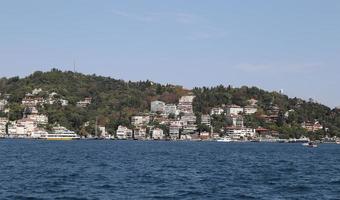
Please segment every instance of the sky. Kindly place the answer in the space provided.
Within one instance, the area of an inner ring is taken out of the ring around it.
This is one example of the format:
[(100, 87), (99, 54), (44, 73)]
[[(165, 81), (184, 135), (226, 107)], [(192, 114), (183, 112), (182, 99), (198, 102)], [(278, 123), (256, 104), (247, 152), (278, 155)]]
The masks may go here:
[(26, 76), (37, 70), (48, 71), (52, 68), (58, 68), (62, 70), (73, 70), (74, 60), (77, 71), (87, 74), (96, 74), (126, 80), (151, 80), (156, 82), (182, 85), (187, 88), (198, 86), (232, 85), (237, 87), (243, 85), (254, 86), (271, 91), (282, 90), (291, 97), (312, 98), (331, 107), (340, 106), (340, 0), (278, 0), (274, 1), (262, 0), (173, 0), (169, 1), (151, 0), (97, 0), (60, 0), (56, 1), (36, 0), (25, 1), (13, 0), (8, 1), (0, 0), (0, 77)]

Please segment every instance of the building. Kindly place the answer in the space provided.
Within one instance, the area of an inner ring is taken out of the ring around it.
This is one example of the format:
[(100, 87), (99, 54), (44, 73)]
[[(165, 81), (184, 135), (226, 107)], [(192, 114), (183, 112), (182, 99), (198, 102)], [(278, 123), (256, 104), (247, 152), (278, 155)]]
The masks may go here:
[(160, 140), (164, 139), (164, 135), (163, 130), (159, 128), (156, 128), (152, 130), (152, 138), (155, 140)]
[(172, 114), (176, 116), (180, 113), (179, 112), (176, 105), (172, 104), (166, 104), (164, 107), (164, 114), (167, 115), (168, 115)]
[(212, 108), (210, 114), (213, 115), (220, 115), (224, 113), (224, 109), (219, 107), (214, 107), (216, 108)]
[(142, 140), (146, 139), (146, 128), (137, 128), (135, 129), (134, 130), (134, 139), (138, 140)]
[(22, 99), (22, 105), (28, 107), (35, 107), (35, 106), (44, 104), (44, 102), (45, 102), (43, 98), (41, 97), (26, 96), (26, 97)]
[(172, 121), (170, 124), (169, 128), (169, 132), (170, 138), (171, 140), (175, 140), (179, 139), (180, 133), (180, 131), (183, 127), (183, 122), (181, 121)]
[(230, 137), (235, 140), (245, 140), (249, 137), (250, 137), (254, 138), (256, 136), (256, 132), (255, 129), (253, 129), (245, 127), (226, 127), (226, 134)]
[(257, 107), (255, 106), (245, 106), (243, 109), (243, 113), (247, 115), (255, 114), (257, 111)]
[(104, 126), (98, 126), (99, 132), (100, 133), (99, 137), (104, 138), (105, 138), (109, 135), (108, 134), (106, 130), (106, 127)]
[(4, 111), (6, 106), (8, 103), (8, 101), (4, 99), (0, 100), (0, 111)]
[(131, 139), (133, 134), (132, 130), (127, 128), (128, 127), (123, 126), (119, 126), (116, 132), (116, 135), (118, 139)]
[(84, 100), (80, 101), (77, 102), (77, 107), (85, 108), (86, 107), (92, 103), (92, 98), (90, 97), (86, 97), (88, 98), (84, 98)]
[(37, 125), (47, 125), (48, 123), (48, 117), (46, 115), (40, 114), (42, 115), (36, 114), (30, 114), (32, 115), (27, 115), (27, 118), (32, 120), (36, 122)]
[(304, 122), (301, 124), (302, 128), (306, 129), (309, 132), (315, 132), (323, 129), (323, 126), (317, 121), (313, 122), (315, 123), (309, 122)]
[(196, 116), (192, 113), (188, 113), (184, 114), (181, 118), (181, 120), (183, 124), (183, 134), (193, 133), (197, 130), (196, 121)]
[(210, 115), (202, 115), (201, 118), (201, 124), (202, 124), (206, 125), (210, 127), (211, 125), (211, 119)]
[(229, 105), (227, 106), (226, 107), (226, 111), (227, 115), (237, 115), (241, 113), (243, 113), (244, 109), (243, 111), (243, 108), (237, 105)]
[(259, 101), (253, 98), (252, 98), (248, 100), (248, 104), (251, 106), (256, 106), (258, 102)]
[(164, 113), (165, 107), (165, 103), (161, 101), (152, 101), (151, 104), (151, 112), (155, 113), (157, 112)]
[(199, 136), (200, 139), (202, 140), (206, 140), (210, 139), (211, 135), (209, 132), (201, 132)]
[(178, 108), (180, 112), (185, 113), (193, 113), (193, 108), (192, 104), (195, 97), (196, 96), (182, 96), (179, 100)]
[(131, 119), (131, 123), (133, 126), (137, 126), (146, 125), (150, 122), (150, 117), (148, 116), (132, 116)]
[(31, 137), (32, 134), (37, 127), (37, 123), (33, 120), (31, 119), (25, 118), (14, 122), (10, 122), (8, 126), (8, 133), (9, 137), (14, 138), (24, 138)]
[(230, 114), (232, 115), (228, 115), (227, 117), (228, 121), (229, 119), (233, 127), (243, 127), (244, 125), (244, 119), (242, 115), (238, 115)]
[(5, 136), (6, 134), (6, 128), (8, 121), (8, 119), (6, 118), (0, 118), (0, 138)]
[(41, 92), (44, 91), (40, 88), (36, 89), (38, 88), (34, 89), (32, 92), (32, 95), (37, 95)]

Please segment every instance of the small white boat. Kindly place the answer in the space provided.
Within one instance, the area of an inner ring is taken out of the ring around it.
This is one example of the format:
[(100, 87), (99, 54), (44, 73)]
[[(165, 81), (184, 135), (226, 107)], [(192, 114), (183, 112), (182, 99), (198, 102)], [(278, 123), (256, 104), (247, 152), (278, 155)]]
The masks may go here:
[(225, 138), (218, 139), (217, 142), (232, 142), (233, 140), (232, 139), (228, 137), (223, 137)]

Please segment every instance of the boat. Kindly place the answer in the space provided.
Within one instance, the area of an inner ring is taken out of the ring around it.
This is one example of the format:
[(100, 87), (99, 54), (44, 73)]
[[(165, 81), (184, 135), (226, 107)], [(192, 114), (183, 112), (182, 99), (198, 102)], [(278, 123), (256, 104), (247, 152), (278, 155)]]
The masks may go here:
[(312, 142), (307, 142), (309, 143), (303, 143), (302, 145), (307, 147), (311, 147), (315, 148), (319, 146), (318, 145)]
[(233, 140), (232, 139), (228, 137), (226, 137), (216, 140), (218, 142), (232, 142)]
[(53, 127), (51, 133), (47, 133), (40, 136), (40, 139), (51, 140), (73, 140), (80, 139), (80, 137), (73, 131), (71, 131), (67, 129), (66, 128), (61, 126), (56, 126), (58, 127)]

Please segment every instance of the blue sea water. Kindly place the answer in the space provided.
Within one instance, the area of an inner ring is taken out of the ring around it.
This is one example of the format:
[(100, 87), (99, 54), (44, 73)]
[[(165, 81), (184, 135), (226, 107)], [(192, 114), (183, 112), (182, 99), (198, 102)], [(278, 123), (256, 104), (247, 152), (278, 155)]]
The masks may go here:
[(0, 140), (0, 199), (146, 199), (340, 199), (340, 145), (323, 144), (316, 148), (308, 148), (298, 144), (235, 143), (199, 142), (132, 141), (49, 141), (27, 140)]

